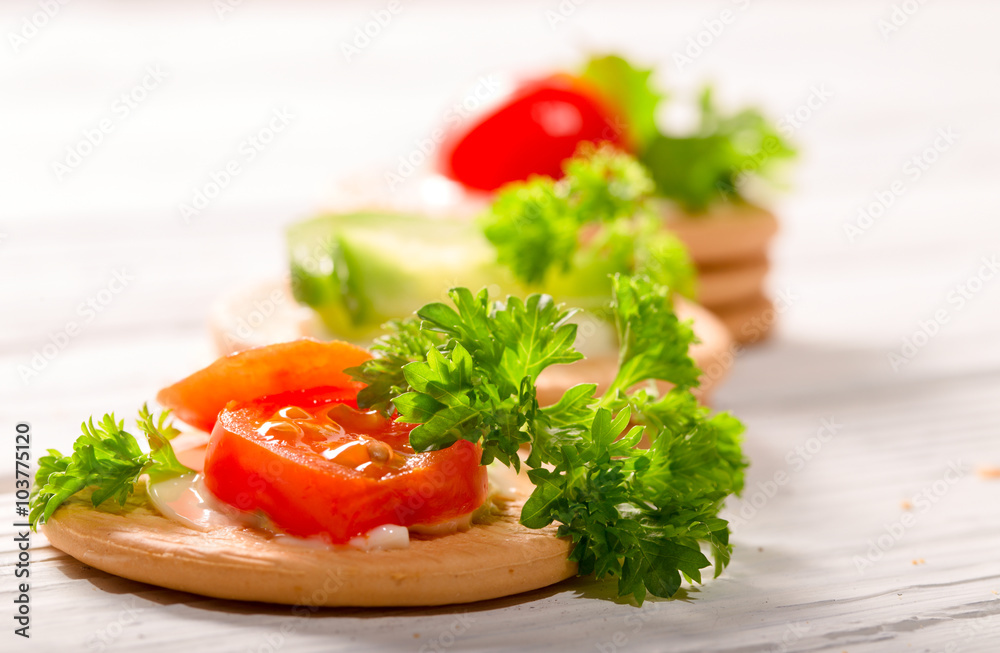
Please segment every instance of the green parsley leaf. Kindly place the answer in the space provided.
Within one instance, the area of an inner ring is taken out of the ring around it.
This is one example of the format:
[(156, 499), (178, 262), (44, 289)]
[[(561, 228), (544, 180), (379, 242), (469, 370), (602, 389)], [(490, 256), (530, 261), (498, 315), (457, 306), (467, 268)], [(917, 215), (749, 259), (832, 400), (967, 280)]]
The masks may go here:
[(498, 263), (510, 269), (516, 280), (529, 288), (560, 289), (565, 293), (601, 295), (609, 273), (643, 274), (681, 294), (694, 295), (694, 270), (683, 244), (663, 228), (662, 220), (650, 205), (655, 185), (647, 170), (634, 158), (608, 145), (597, 146), (584, 142), (576, 156), (564, 162), (564, 178), (535, 177), (526, 182), (516, 182), (503, 187), (481, 222), (485, 236), (497, 250)]
[[(388, 370), (390, 360), (403, 361), (407, 352), (383, 351), (381, 359), (367, 362), (356, 371), (356, 378), (376, 381), (381, 373), (391, 378), (397, 395), (391, 399), (403, 421), (420, 424), (411, 433), (411, 444), (418, 450), (441, 449), (461, 438), (482, 444), (484, 463), (496, 459), (518, 468), (522, 461), (518, 449), (527, 446), (528, 476), (536, 488), (521, 510), (521, 523), (532, 529), (558, 523), (557, 534), (574, 542), (571, 559), (578, 563), (579, 574), (618, 578), (619, 593), (641, 603), (648, 594), (665, 597), (674, 595), (684, 579), (700, 583), (702, 569), (713, 564), (702, 551), (703, 544), (714, 559), (716, 576), (728, 564), (731, 554), (728, 524), (717, 515), (727, 496), (742, 490), (745, 463), (739, 443), (743, 425), (727, 414), (711, 416), (690, 393), (700, 374), (687, 352), (695, 337), (689, 325), (676, 319), (667, 289), (646, 277), (613, 277), (613, 317), (621, 344), (618, 376), (604, 395), (595, 398), (596, 385), (582, 384), (569, 389), (555, 405), (538, 407), (533, 384), (545, 367), (580, 359), (573, 346), (575, 327), (567, 321), (571, 315), (543, 294), (491, 303), (484, 290), (476, 295), (461, 287), (450, 291), (453, 306), (434, 303), (418, 311), (421, 329), (442, 335), (444, 341), (428, 349), (424, 359), (405, 363), (400, 370)], [(674, 388), (661, 395), (647, 381), (669, 381)], [(649, 448), (636, 447), (647, 436)], [(402, 373), (405, 384), (395, 383)]]
[(564, 188), (548, 177), (538, 177), (526, 182), (514, 182), (499, 192), (483, 222), (484, 235), (497, 249), (499, 263), (511, 269), (516, 278), (529, 286), (542, 283), (550, 267), (565, 272), (570, 268), (572, 257), (578, 246), (579, 215), (566, 209), (568, 204)]
[[(426, 347), (424, 360), (408, 360), (415, 351), (393, 333), (379, 344), (378, 357), (348, 372), (358, 379), (395, 393), (391, 401), (403, 422), (420, 424), (410, 433), (411, 443), (418, 452), (441, 448), (463, 439), (483, 443), (485, 463), (495, 459), (519, 467), (518, 448), (527, 442), (526, 426), (537, 412), (534, 384), (540, 372), (548, 366), (573, 362), (583, 357), (573, 348), (577, 326), (569, 321), (574, 313), (562, 309), (547, 295), (533, 294), (524, 301), (512, 296), (504, 303), (491, 302), (485, 289), (475, 296), (465, 287), (449, 291), (455, 308), (440, 303), (427, 305), (418, 311), (417, 316), (394, 328), (427, 332), (441, 344)], [(359, 394), (359, 406), (370, 407), (372, 398)], [(428, 338), (423, 345), (434, 343)]]
[(142, 474), (148, 474), (152, 482), (194, 472), (176, 460), (170, 441), (179, 431), (166, 421), (169, 411), (164, 411), (155, 421), (145, 404), (139, 412), (137, 425), (144, 434), (149, 448), (148, 453), (142, 450), (134, 436), (124, 430), (124, 421), (116, 421), (113, 414), (107, 414), (95, 425), (92, 419), (82, 424), (83, 434), (74, 442), (72, 455), (66, 456), (55, 450), (49, 450), (48, 455), (40, 458), (30, 505), (29, 520), (33, 528), (49, 519), (57, 508), (70, 497), (88, 488), (94, 488), (90, 499), (95, 507), (111, 499), (116, 500), (120, 506), (124, 505)]
[(402, 367), (411, 362), (425, 360), (430, 350), (440, 346), (444, 343), (444, 338), (436, 332), (421, 329), (419, 319), (409, 318), (400, 320), (393, 320), (382, 326), (387, 332), (375, 340), (370, 349), (376, 357), (364, 365), (348, 369), (346, 372), (367, 385), (357, 396), (358, 405), (364, 409), (374, 409), (387, 416), (393, 412), (392, 398), (405, 392), (406, 384)]
[(746, 178), (772, 179), (778, 164), (793, 157), (796, 152), (772, 124), (756, 109), (745, 109), (729, 116), (723, 115), (715, 105), (711, 88), (705, 88), (699, 100), (700, 124), (693, 134), (682, 136), (662, 134), (651, 139), (639, 158), (649, 170), (656, 185), (656, 194), (671, 199), (691, 214), (703, 213), (716, 201), (729, 200), (738, 203), (746, 202), (742, 187)]
[(690, 346), (696, 339), (690, 324), (680, 322), (673, 310), (667, 288), (653, 284), (647, 277), (627, 277), (618, 275), (613, 278), (615, 305), (614, 315), (620, 344), (619, 370), (606, 396), (613, 396), (647, 380), (664, 380), (684, 388), (697, 386), (700, 371), (688, 354)]

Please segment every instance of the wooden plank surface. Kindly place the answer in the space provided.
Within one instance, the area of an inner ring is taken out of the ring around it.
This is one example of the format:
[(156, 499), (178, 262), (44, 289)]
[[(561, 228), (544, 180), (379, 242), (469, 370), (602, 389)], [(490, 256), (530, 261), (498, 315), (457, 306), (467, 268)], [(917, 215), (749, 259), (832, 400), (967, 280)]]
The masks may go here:
[[(31, 641), (13, 637), (8, 616), (0, 639), (7, 650), (236, 651), (476, 650), (719, 651), (996, 651), (1000, 637), (1000, 481), (984, 472), (1000, 467), (1000, 283), (972, 281), (1000, 248), (996, 118), (1000, 113), (1000, 48), (994, 34), (1000, 7), (986, 2), (926, 3), (885, 39), (877, 21), (892, 16), (893, 3), (616, 3), (592, 0), (550, 26), (557, 3), (409, 3), (357, 59), (346, 62), (340, 46), (383, 5), (243, 2), (220, 19), (210, 3), (69, 3), (17, 53), (5, 51), (0, 66), (4, 145), (0, 150), (0, 426), (8, 444), (16, 421), (31, 421), (37, 457), (47, 446), (65, 447), (76, 437), (78, 421), (95, 412), (130, 413), (160, 387), (211, 359), (205, 323), (214, 299), (236, 286), (283, 271), (282, 226), (333, 200), (334, 179), (396, 164), (481, 74), (573, 61), (587, 47), (616, 47), (661, 65), (661, 78), (689, 92), (705, 77), (718, 81), (725, 102), (759, 101), (776, 117), (797, 110), (819, 86), (831, 95), (794, 132), (804, 152), (791, 192), (777, 202), (784, 229), (775, 249), (771, 291), (789, 299), (770, 343), (739, 354), (736, 369), (715, 400), (748, 423), (747, 451), (753, 462), (744, 498), (729, 503), (736, 553), (724, 576), (640, 609), (610, 601), (614, 586), (581, 579), (523, 596), (446, 610), (324, 610), (303, 618), (285, 608), (210, 600), (125, 581), (83, 566), (33, 538)], [(165, 80), (69, 178), (57, 182), (50, 167), (152, 63), (169, 71)], [(200, 217), (185, 225), (177, 210), (278, 108), (287, 106), (296, 118)], [(26, 381), (19, 370), (80, 315), (80, 304), (107, 287), (118, 271), (130, 281), (39, 373)], [(11, 456), (0, 456), (0, 601), (9, 615), (15, 593)], [(850, 240), (843, 229), (899, 177), (907, 188), (864, 234)], [(678, 69), (673, 56), (725, 9), (737, 17), (690, 65)], [(919, 179), (905, 178), (904, 165), (950, 127), (958, 136)], [(949, 320), (896, 371), (888, 358), (942, 309)], [(17, 31), (36, 5), (11, 2), (0, 7), (2, 32)], [(954, 293), (981, 285), (960, 304)]]

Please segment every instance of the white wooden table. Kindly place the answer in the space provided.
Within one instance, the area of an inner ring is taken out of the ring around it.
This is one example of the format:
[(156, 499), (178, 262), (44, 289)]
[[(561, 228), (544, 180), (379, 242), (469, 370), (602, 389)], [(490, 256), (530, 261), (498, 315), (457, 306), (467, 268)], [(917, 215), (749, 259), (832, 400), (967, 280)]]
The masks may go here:
[[(728, 651), (995, 651), (1000, 643), (1000, 481), (986, 473), (1000, 466), (1000, 281), (976, 281), (984, 258), (1000, 254), (1000, 199), (997, 194), (1000, 99), (1000, 5), (983, 2), (926, 3), (885, 39), (878, 21), (893, 18), (892, 2), (561, 3), (567, 20), (549, 24), (560, 4), (407, 2), (373, 41), (348, 63), (340, 45), (387, 3), (272, 3), (243, 1), (220, 19), (210, 2), (133, 4), (95, 2), (66, 4), (15, 52), (9, 39), (39, 7), (30, 1), (0, 5), (5, 49), (0, 48), (0, 294), (0, 408), (2, 493), (13, 489), (12, 443), (15, 422), (32, 423), (35, 457), (51, 446), (66, 448), (90, 413), (130, 414), (159, 388), (211, 359), (205, 320), (214, 299), (234, 286), (283, 271), (282, 226), (321, 207), (335, 180), (358, 170), (397, 165), (482, 75), (573, 62), (585, 48), (616, 48), (661, 65), (661, 77), (685, 92), (714, 77), (726, 102), (758, 101), (776, 116), (801, 111), (794, 136), (804, 150), (792, 191), (776, 204), (786, 228), (776, 248), (772, 289), (791, 298), (772, 342), (743, 354), (716, 403), (745, 420), (750, 468), (746, 495), (730, 505), (736, 553), (723, 577), (640, 609), (610, 601), (614, 586), (583, 579), (500, 601), (434, 610), (324, 610), (304, 619), (285, 608), (210, 600), (121, 580), (86, 568), (33, 538), (31, 641), (13, 636), (14, 560), (9, 492), (0, 503), (2, 650), (244, 651), (469, 650)], [(235, 157), (241, 172), (187, 225), (178, 209)], [(114, 129), (60, 182), (51, 165), (105, 118)], [(681, 71), (672, 57), (729, 10), (733, 20)], [(267, 124), (275, 109), (291, 112), (289, 123), (248, 162), (241, 145)], [(844, 231), (900, 178), (903, 192), (853, 241)], [(125, 116), (113, 103), (143, 82), (149, 65), (165, 74)], [(27, 381), (21, 371), (73, 321), (83, 324)], [(949, 128), (958, 136), (941, 141), (917, 180), (906, 166)], [(914, 338), (924, 345), (894, 371), (888, 357)], [(933, 337), (913, 336), (937, 315), (942, 322)]]

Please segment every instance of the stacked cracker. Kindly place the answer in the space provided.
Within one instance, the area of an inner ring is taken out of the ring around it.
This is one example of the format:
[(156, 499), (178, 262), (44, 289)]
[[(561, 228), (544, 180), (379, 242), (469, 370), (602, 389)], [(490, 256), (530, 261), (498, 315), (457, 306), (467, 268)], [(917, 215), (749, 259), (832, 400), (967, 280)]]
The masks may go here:
[(775, 321), (774, 308), (764, 286), (769, 267), (768, 247), (779, 226), (774, 215), (763, 209), (747, 204), (718, 204), (704, 214), (690, 215), (664, 205), (666, 224), (687, 246), (698, 273), (697, 301), (718, 316), (727, 326), (738, 343), (749, 344), (768, 338)]

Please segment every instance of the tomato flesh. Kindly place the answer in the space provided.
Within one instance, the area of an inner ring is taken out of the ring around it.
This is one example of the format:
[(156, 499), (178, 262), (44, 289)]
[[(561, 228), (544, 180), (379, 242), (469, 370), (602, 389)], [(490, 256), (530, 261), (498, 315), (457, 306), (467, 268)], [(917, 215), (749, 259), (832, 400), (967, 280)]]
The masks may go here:
[(464, 133), (455, 135), (445, 146), (441, 164), (445, 175), (472, 189), (492, 191), (509, 182), (528, 179), (532, 175), (543, 175), (555, 178), (561, 178), (563, 161), (572, 156), (581, 142), (609, 142), (624, 148), (628, 136), (610, 111), (590, 88), (567, 76), (561, 75), (530, 83), (522, 87), (502, 106), (480, 120)]
[(330, 387), (271, 395), (250, 402), (231, 402), (218, 416), (206, 454), (204, 473), (206, 486), (218, 499), (243, 511), (261, 511), (281, 530), (294, 536), (321, 536), (334, 543), (342, 543), (386, 523), (407, 526), (438, 523), (466, 515), (482, 505), (487, 495), (487, 477), (479, 446), (464, 440), (440, 451), (415, 453), (408, 443), (411, 425), (384, 418), (373, 411), (359, 411), (355, 404), (356, 390)]
[(294, 341), (251, 349), (220, 358), (207, 367), (160, 391), (156, 399), (161, 405), (172, 410), (175, 417), (192, 426), (207, 431), (211, 431), (221, 410), (231, 401), (248, 401), (261, 397), (304, 388), (329, 387), (350, 388), (356, 393), (363, 385), (354, 381), (343, 371), (372, 358), (367, 351), (349, 343), (336, 341), (324, 342), (308, 339)]

